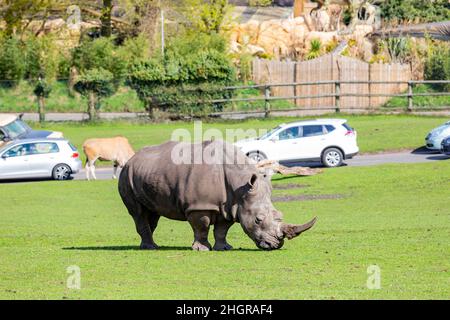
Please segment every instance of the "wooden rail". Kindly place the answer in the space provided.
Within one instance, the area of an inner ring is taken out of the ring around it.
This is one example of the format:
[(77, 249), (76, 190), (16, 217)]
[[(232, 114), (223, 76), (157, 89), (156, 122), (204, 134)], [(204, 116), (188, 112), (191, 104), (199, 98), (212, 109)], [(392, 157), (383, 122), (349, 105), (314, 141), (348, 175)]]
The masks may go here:
[[(335, 106), (327, 108), (297, 108), (278, 110), (276, 111), (291, 111), (318, 110), (334, 109), (337, 113), (341, 111), (340, 101), (342, 97), (401, 97), (406, 98), (408, 102), (406, 111), (412, 111), (414, 107), (414, 97), (425, 96), (450, 96), (450, 92), (413, 93), (413, 89), (414, 85), (423, 84), (450, 84), (450, 80), (435, 80), (413, 81), (342, 81), (338, 80), (336, 81), (295, 82), (289, 83), (273, 83), (242, 86), (232, 86), (223, 88), (223, 90), (229, 90), (233, 91), (247, 89), (257, 89), (262, 91), (264, 95), (256, 97), (220, 99), (208, 101), (204, 101), (204, 103), (222, 103), (249, 102), (264, 101), (264, 110), (239, 111), (223, 112), (223, 114), (234, 114), (259, 113), (264, 112), (267, 118), (270, 114), (271, 110), (270, 102), (278, 100), (291, 100), (306, 99), (331, 98), (335, 98)], [(408, 86), (407, 92), (403, 93), (341, 93), (341, 87), (344, 84), (403, 84)], [(309, 95), (298, 95), (276, 96), (272, 96), (272, 88), (279, 87), (286, 87), (309, 86), (311, 85), (334, 85), (334, 93), (330, 93)], [(362, 106), (358, 107), (354, 106), (353, 109), (370, 109), (370, 106)]]

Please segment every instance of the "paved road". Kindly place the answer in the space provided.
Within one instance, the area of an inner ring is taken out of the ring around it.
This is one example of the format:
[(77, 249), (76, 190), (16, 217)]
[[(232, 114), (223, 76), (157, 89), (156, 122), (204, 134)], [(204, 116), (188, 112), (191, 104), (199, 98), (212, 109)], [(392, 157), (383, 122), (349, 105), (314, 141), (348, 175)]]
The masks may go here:
[[(344, 162), (349, 166), (370, 166), (391, 163), (419, 163), (439, 161), (450, 161), (450, 157), (437, 153), (433, 153), (424, 151), (426, 152), (419, 152), (415, 153), (407, 152), (387, 153), (371, 155), (365, 155), (357, 156)], [(103, 180), (112, 178), (112, 168), (97, 168), (96, 172), (97, 178)], [(86, 179), (85, 172), (84, 170), (73, 177), (77, 180), (81, 180)], [(293, 165), (302, 165), (314, 167), (321, 166), (317, 163), (296, 163)]]
[[(84, 113), (46, 113), (46, 121), (52, 121), (56, 122), (71, 121), (77, 122), (89, 119), (88, 115)], [(301, 110), (283, 111), (271, 110), (271, 116), (315, 116), (331, 113), (335, 109), (324, 109), (322, 110)], [(148, 114), (144, 113), (122, 113), (118, 112), (114, 113), (99, 113), (98, 117), (103, 120), (109, 120), (126, 119), (130, 120), (135, 119), (148, 119)], [(251, 113), (251, 114), (235, 112), (230, 113), (212, 114), (212, 116), (227, 119), (237, 120), (246, 119), (252, 117), (259, 118), (266, 117), (264, 112)], [(450, 108), (444, 108), (445, 110), (424, 111), (416, 110), (409, 113), (414, 115), (433, 116), (450, 116)], [(27, 121), (38, 121), (39, 117), (38, 113), (25, 113), (22, 118)], [(342, 112), (358, 114), (366, 114), (367, 110), (363, 108), (361, 109), (347, 109), (343, 108)], [(385, 111), (389, 114), (402, 114), (405, 112), (395, 111), (389, 112)]]

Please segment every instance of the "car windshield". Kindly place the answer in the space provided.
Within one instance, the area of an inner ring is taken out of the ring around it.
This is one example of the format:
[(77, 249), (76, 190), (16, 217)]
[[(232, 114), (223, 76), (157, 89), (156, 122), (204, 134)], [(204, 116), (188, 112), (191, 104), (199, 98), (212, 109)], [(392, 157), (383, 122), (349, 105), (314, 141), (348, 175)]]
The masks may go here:
[(27, 124), (22, 121), (18, 119), (13, 122), (5, 126), (4, 129), (8, 135), (10, 139), (14, 139), (30, 130), (30, 128)]
[(277, 127), (270, 130), (269, 131), (258, 138), (256, 139), (258, 140), (262, 140), (266, 139), (270, 136), (276, 131), (281, 128), (281, 126), (277, 126)]

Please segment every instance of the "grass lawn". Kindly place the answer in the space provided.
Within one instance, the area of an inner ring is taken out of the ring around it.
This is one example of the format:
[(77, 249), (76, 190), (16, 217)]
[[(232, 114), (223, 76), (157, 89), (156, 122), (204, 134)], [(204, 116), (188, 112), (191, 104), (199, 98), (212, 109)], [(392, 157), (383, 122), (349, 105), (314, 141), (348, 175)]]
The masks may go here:
[[(449, 107), (450, 105), (450, 96), (418, 96), (413, 98), (414, 107), (419, 108), (430, 108)], [(385, 103), (384, 107), (389, 108), (407, 108), (408, 104), (407, 98), (401, 97), (394, 97)], [(421, 84), (413, 87), (413, 93), (428, 93), (445, 92), (445, 89), (435, 89), (432, 85), (426, 84)]]
[[(383, 151), (418, 148), (424, 145), (424, 138), (429, 131), (449, 120), (445, 117), (426, 117), (403, 115), (372, 115), (368, 116), (358, 115), (333, 114), (324, 117), (343, 118), (348, 119), (350, 125), (357, 129), (358, 135), (358, 142), (361, 153), (371, 153)], [(191, 122), (176, 122), (152, 124), (153, 123), (115, 122), (102, 122), (94, 124), (80, 123), (47, 123), (41, 126), (37, 123), (33, 124), (33, 128), (62, 131), (79, 149), (85, 139), (96, 137), (109, 137), (117, 135), (122, 135), (128, 138), (135, 149), (139, 149), (147, 145), (158, 144), (170, 139), (173, 131), (184, 127), (192, 132), (195, 125)], [(256, 119), (241, 121), (224, 121), (203, 123), (203, 129), (217, 128), (224, 133), (228, 129), (270, 129), (284, 122), (290, 122), (304, 118), (284, 118)]]
[[(37, 104), (36, 97), (33, 93), (33, 86), (23, 80), (16, 88), (4, 88), (0, 87), (0, 112), (14, 112), (18, 113), (25, 112), (37, 112)], [(71, 96), (66, 83), (60, 80), (53, 85), (51, 94), (46, 100), (45, 112), (86, 112), (87, 108), (87, 101), (79, 95)], [(139, 100), (135, 91), (127, 87), (120, 87), (117, 93), (110, 97), (106, 98), (102, 101), (102, 112), (141, 112), (145, 111), (143, 103)]]
[[(143, 299), (224, 299), (239, 298), (270, 299), (325, 298), (402, 299), (437, 298), (448, 299), (450, 295), (450, 215), (448, 199), (450, 198), (450, 161), (437, 161), (429, 164), (389, 165), (370, 167), (345, 167), (327, 170), (321, 175), (310, 177), (274, 177), (274, 196), (289, 195), (341, 195), (335, 199), (283, 202), (276, 202), (275, 206), (284, 212), (285, 220), (294, 223), (304, 222), (317, 215), (319, 219), (315, 227), (298, 238), (287, 242), (281, 250), (269, 252), (259, 251), (238, 225), (231, 227), (229, 241), (236, 249), (229, 252), (191, 252), (190, 247), (193, 236), (188, 223), (161, 219), (154, 239), (164, 249), (157, 251), (137, 251), (139, 240), (132, 220), (120, 200), (115, 181), (82, 181), (0, 184), (0, 258), (0, 299), (106, 299), (132, 298)], [(381, 290), (370, 290), (365, 286), (368, 277), (367, 268), (375, 264), (381, 269)], [(68, 289), (66, 268), (73, 265), (81, 268), (81, 290)]]

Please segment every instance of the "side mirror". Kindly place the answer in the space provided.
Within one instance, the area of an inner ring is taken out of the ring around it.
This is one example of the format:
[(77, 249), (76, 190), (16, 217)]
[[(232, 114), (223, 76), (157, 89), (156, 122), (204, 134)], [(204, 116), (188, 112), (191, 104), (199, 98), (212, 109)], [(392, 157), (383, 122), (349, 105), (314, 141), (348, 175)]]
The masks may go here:
[(279, 137), (280, 136), (276, 135), (272, 137), (271, 136), (270, 141), (275, 142), (279, 141)]

